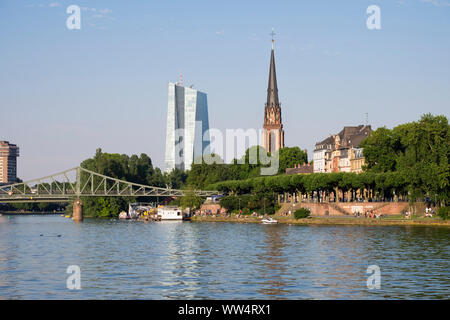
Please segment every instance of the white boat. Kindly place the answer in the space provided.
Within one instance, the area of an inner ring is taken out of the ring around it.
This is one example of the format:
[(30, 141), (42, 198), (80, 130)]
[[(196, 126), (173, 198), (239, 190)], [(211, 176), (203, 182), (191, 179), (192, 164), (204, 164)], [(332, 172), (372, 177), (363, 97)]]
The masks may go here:
[(183, 220), (183, 214), (181, 208), (173, 206), (168, 206), (164, 207), (159, 207), (157, 212), (158, 216), (161, 216), (161, 220)]
[(262, 224), (278, 224), (278, 221), (270, 217), (269, 218), (265, 218), (261, 220)]

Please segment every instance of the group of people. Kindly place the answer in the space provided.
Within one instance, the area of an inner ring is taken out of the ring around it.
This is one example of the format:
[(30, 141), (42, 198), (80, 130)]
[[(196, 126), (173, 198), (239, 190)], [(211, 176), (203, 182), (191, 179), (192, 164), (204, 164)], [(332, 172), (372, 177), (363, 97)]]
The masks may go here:
[[(203, 210), (198, 210), (196, 213), (196, 215), (205, 216), (216, 214), (216, 213), (213, 213), (213, 211), (209, 209), (210, 210), (205, 209)], [(218, 215), (220, 213), (218, 212), (217, 212)]]
[(365, 213), (365, 218), (377, 218), (377, 219), (381, 217), (382, 215), (380, 214), (376, 214), (378, 213), (373, 212), (373, 210), (367, 210)]
[[(367, 218), (379, 218), (383, 216), (382, 214), (378, 214), (374, 212), (372, 211), (374, 210), (366, 210), (364, 214), (364, 217)], [(359, 217), (363, 215), (359, 212), (357, 212), (353, 215), (356, 217)]]
[(425, 210), (425, 217), (433, 217), (434, 213), (435, 215), (435, 210), (430, 207), (429, 209), (428, 206)]
[[(425, 217), (433, 217), (435, 214), (436, 213), (435, 210), (430, 207), (426, 207), (425, 210)], [(405, 218), (407, 219), (411, 219), (411, 213), (410, 211), (406, 211), (405, 214)]]

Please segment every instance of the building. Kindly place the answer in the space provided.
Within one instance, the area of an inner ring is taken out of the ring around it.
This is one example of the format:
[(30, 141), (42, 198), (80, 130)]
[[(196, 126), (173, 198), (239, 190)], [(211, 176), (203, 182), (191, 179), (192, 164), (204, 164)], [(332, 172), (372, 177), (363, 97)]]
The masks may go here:
[(0, 141), (0, 184), (6, 184), (15, 183), (17, 179), (17, 158), (19, 155), (19, 148), (17, 145), (11, 144), (7, 141)]
[(207, 95), (190, 87), (184, 87), (180, 84), (176, 83), (168, 83), (168, 106), (166, 136), (165, 165), (165, 171), (169, 172), (176, 168), (183, 170), (189, 170), (193, 162), (204, 154), (208, 153), (210, 141), (207, 99)]
[(350, 162), (351, 172), (359, 173), (362, 172), (362, 168), (365, 163), (365, 162), (363, 154), (363, 149), (361, 148), (352, 148), (350, 158)]
[(369, 135), (372, 130), (370, 125), (360, 125), (358, 126), (346, 126), (337, 135), (329, 135), (327, 138), (320, 142), (316, 143), (314, 153), (314, 172), (361, 172), (364, 164), (363, 149), (358, 147), (362, 141)]
[(293, 168), (286, 168), (286, 174), (309, 174), (313, 173), (313, 165), (310, 164), (310, 163), (306, 163), (302, 165), (298, 164), (293, 166), (295, 167)]
[(274, 52), (274, 41), (272, 38), (272, 45), (270, 65), (268, 86), (267, 93), (267, 100), (265, 106), (264, 119), (261, 143), (264, 148), (269, 152), (273, 152), (284, 147), (284, 133), (281, 115), (281, 104), (279, 103), (277, 83), (276, 74)]

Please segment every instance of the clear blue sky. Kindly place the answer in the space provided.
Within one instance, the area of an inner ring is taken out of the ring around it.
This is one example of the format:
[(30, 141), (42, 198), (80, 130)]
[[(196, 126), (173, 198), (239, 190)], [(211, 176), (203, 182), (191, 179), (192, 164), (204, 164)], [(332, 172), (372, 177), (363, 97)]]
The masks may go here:
[[(376, 128), (382, 126), (392, 127), (398, 124), (416, 120), (425, 112), (449, 115), (450, 99), (450, 0), (388, 0), (234, 1), (78, 1), (32, 1), (0, 0), (0, 7), (0, 140), (8, 140), (21, 146), (18, 174), (22, 179), (30, 179), (76, 166), (83, 160), (93, 155), (97, 146), (108, 152), (132, 154), (148, 153), (156, 166), (163, 167), (167, 100), (167, 81), (177, 81), (182, 70), (185, 85), (191, 85), (208, 94), (210, 128), (258, 128), (262, 126), (270, 56), (270, 33), (273, 26), (277, 34), (275, 48), (278, 83), (287, 146), (306, 148), (311, 156), (314, 144), (331, 133), (336, 133), (345, 125), (364, 124), (364, 112), (369, 112), (369, 123)], [(366, 25), (366, 9), (371, 3), (381, 7), (381, 30), (367, 30)], [(81, 30), (67, 30), (66, 25), (66, 8), (72, 4), (81, 6)]]

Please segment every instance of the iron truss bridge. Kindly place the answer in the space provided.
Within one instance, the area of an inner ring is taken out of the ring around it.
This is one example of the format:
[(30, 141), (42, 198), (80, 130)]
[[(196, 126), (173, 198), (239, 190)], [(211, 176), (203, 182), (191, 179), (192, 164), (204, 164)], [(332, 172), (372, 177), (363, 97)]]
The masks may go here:
[[(0, 203), (27, 202), (60, 202), (71, 201), (80, 197), (113, 197), (117, 196), (124, 197), (162, 197), (169, 196), (178, 197), (190, 192), (203, 197), (208, 196), (219, 195), (220, 193), (216, 191), (208, 191), (196, 190), (190, 191), (167, 188), (163, 188), (144, 185), (128, 182), (103, 175), (80, 167), (76, 167), (68, 170), (45, 177), (20, 183), (8, 185), (0, 186)], [(70, 179), (75, 175), (75, 181)]]

